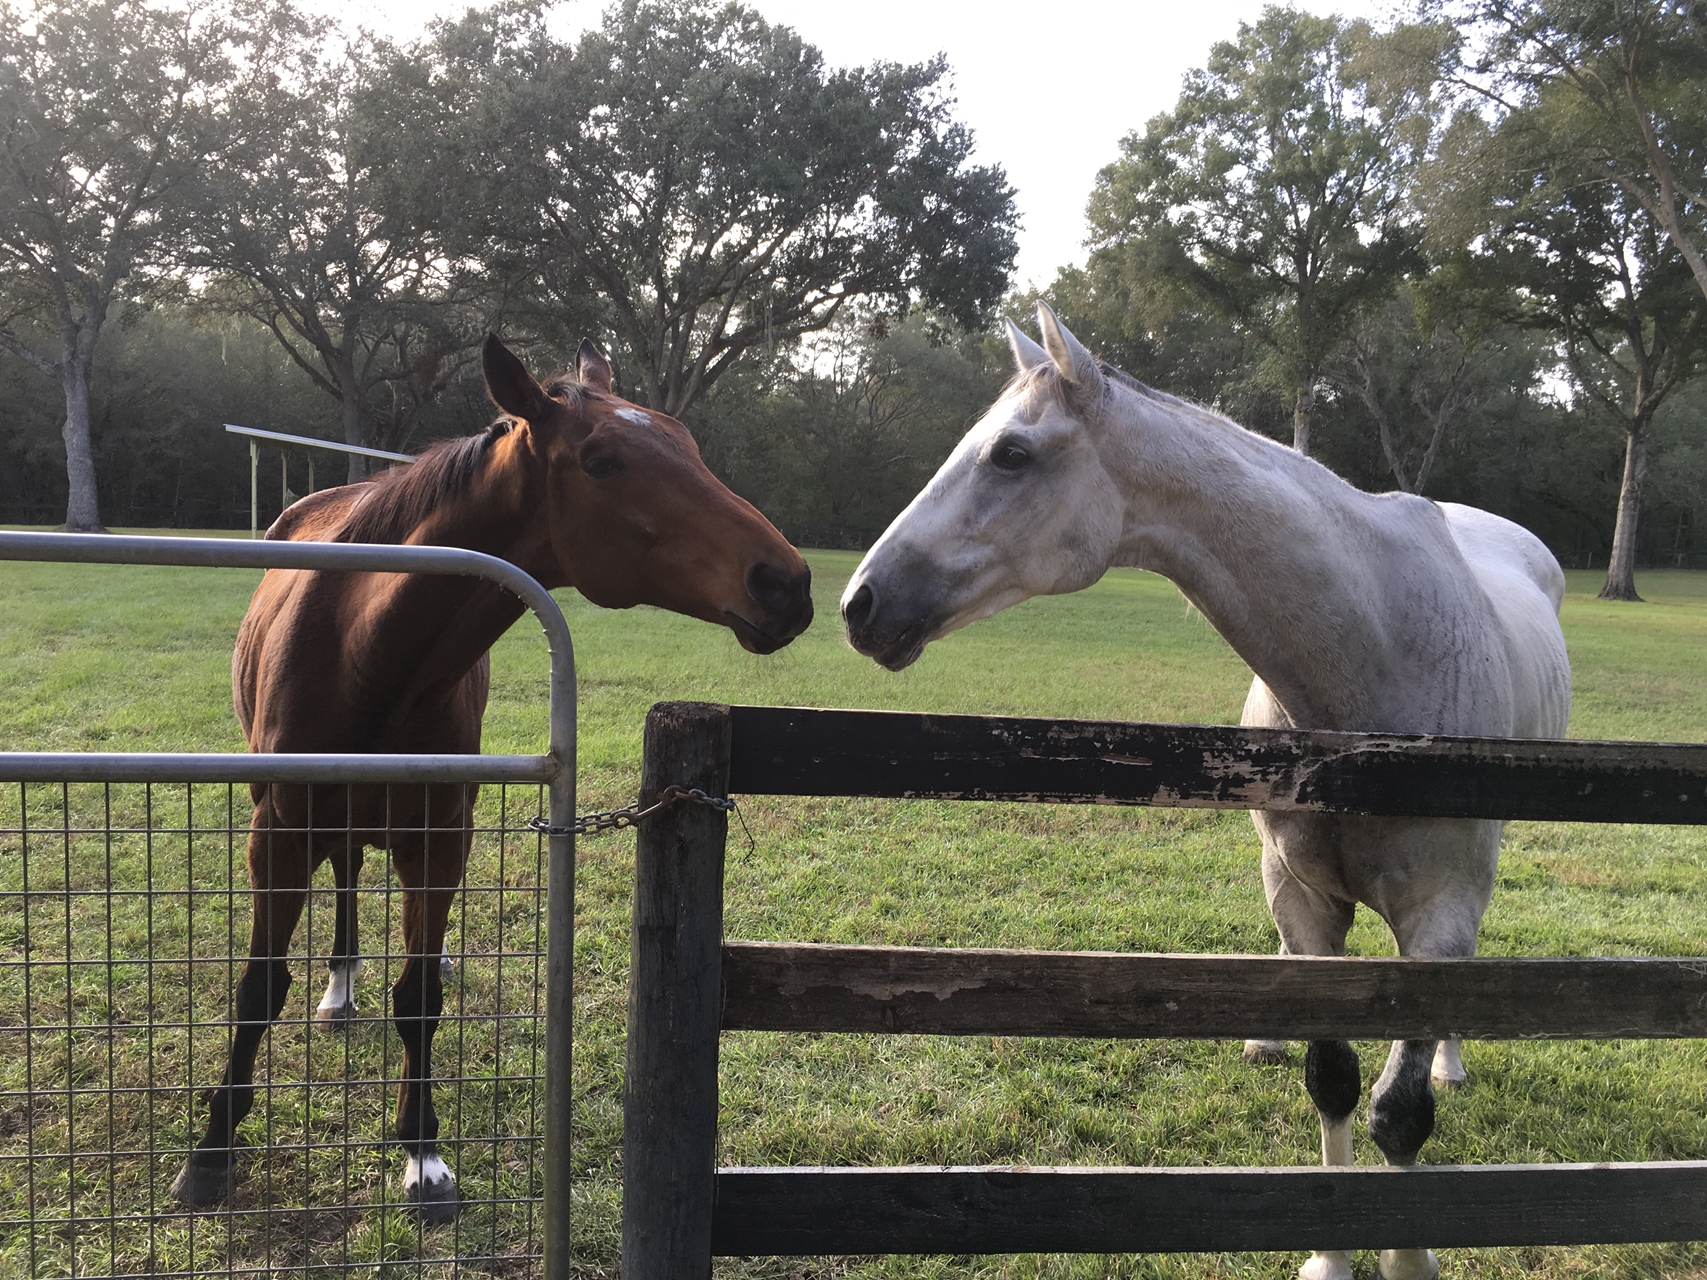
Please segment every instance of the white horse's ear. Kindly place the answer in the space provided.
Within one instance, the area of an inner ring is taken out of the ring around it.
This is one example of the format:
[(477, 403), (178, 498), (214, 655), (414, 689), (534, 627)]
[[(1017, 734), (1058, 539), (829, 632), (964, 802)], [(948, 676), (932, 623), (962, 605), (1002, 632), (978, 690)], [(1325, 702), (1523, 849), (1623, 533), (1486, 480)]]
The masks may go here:
[(1024, 334), (1011, 318), (1003, 316), (1003, 322), (1011, 350), (1019, 370), (1024, 371), (1049, 362), (1049, 354), (1044, 348)]
[(1095, 358), (1065, 327), (1047, 304), (1040, 301), (1038, 305), (1038, 315), (1044, 348), (1063, 380), (1077, 391), (1100, 393), (1103, 379)]

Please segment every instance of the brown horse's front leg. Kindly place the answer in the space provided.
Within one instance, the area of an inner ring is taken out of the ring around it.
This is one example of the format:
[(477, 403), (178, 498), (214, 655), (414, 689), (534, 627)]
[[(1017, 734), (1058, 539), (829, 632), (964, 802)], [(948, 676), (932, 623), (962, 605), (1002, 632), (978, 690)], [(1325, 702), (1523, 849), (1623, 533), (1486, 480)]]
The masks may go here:
[(299, 833), (264, 829), (265, 818), (258, 808), (250, 838), (249, 857), (252, 897), (252, 922), (249, 958), (236, 988), (234, 1006), (235, 1031), (226, 1069), (219, 1085), (208, 1093), (209, 1119), (204, 1136), (187, 1158), (170, 1190), (174, 1200), (189, 1207), (203, 1207), (223, 1202), (234, 1184), (236, 1171), (236, 1128), (254, 1105), (253, 1068), (260, 1040), (283, 1009), (292, 978), (284, 957), (306, 901), (309, 872), (306, 842)]
[(392, 991), (394, 1024), (405, 1048), (398, 1096), (395, 1131), (408, 1156), (403, 1188), (406, 1201), (415, 1205), (423, 1222), (446, 1222), (456, 1214), (460, 1201), (455, 1177), (437, 1151), (438, 1120), (432, 1099), (431, 1047), (443, 1006), (441, 960), (447, 923), (465, 865), (470, 839), (465, 816), (458, 831), (435, 830), (436, 840), (422, 840), (419, 853), (392, 851), (400, 880), (404, 882), (403, 927), (407, 961)]

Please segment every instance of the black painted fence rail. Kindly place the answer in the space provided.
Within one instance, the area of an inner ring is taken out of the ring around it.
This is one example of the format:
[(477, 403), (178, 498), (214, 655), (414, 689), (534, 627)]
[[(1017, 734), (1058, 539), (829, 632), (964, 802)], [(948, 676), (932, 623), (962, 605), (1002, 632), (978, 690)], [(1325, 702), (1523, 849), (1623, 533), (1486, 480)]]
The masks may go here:
[[(718, 1039), (721, 1029), (1193, 1038), (1707, 1038), (1707, 959), (1348, 959), (1022, 952), (723, 941), (722, 892), (726, 815), (701, 806), (673, 806), (640, 828), (637, 849), (624, 1115), (623, 1273), (631, 1280), (705, 1280), (714, 1255), (1199, 1251), (1495, 1246), (1707, 1240), (1707, 1162), (1337, 1169), (788, 1168), (715, 1170)], [(905, 797), (1348, 812), (1407, 816), (1707, 824), (1707, 745), (1435, 738), (661, 702), (648, 715), (641, 801), (650, 804), (670, 783), (725, 794)]]
[(1360, 734), (1207, 726), (733, 706), (729, 787), (734, 793), (963, 799), (1364, 813), (1380, 815), (1707, 825), (1707, 745)]
[(717, 1256), (912, 1253), (1106, 1252), (1198, 1252), (1665, 1242), (1702, 1239), (1707, 1233), (1707, 1161), (1635, 1164), (1226, 1169), (1222, 1168), (1084, 1169), (1080, 1168), (722, 1169), (716, 1175), (712, 1251)]

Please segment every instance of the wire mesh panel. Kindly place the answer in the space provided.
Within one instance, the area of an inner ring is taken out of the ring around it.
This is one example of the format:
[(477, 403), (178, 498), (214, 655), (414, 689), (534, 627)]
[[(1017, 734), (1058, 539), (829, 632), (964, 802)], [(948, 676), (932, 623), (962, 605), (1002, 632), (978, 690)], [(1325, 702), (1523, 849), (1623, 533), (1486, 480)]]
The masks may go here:
[[(0, 788), (0, 1275), (329, 1274), (526, 1275), (540, 1271), (544, 1040), (541, 1019), (545, 953), (544, 839), (526, 826), (545, 804), (537, 785), (483, 786), (473, 812), (472, 850), (448, 926), (444, 1004), (432, 1053), (440, 1154), (458, 1180), (462, 1208), (449, 1223), (423, 1226), (403, 1197), (404, 1154), (393, 1136), (402, 1046), (389, 1021), (392, 987), (404, 967), (403, 896), (388, 857), (370, 849), (351, 888), (362, 966), (353, 983), (354, 1017), (316, 1021), (333, 948), (337, 898), (329, 865), (393, 834), (314, 826), (314, 885), (288, 948), (289, 994), (257, 1057), (255, 1107), (239, 1129), (239, 1173), (226, 1203), (192, 1212), (172, 1199), (172, 1181), (207, 1125), (207, 1091), (220, 1082), (232, 1040), (233, 992), (249, 950), (252, 911), (247, 864), (252, 806), (248, 786), (155, 783), (12, 783)], [(393, 784), (385, 810), (430, 814), (421, 784)], [(422, 833), (460, 857), (460, 827)]]

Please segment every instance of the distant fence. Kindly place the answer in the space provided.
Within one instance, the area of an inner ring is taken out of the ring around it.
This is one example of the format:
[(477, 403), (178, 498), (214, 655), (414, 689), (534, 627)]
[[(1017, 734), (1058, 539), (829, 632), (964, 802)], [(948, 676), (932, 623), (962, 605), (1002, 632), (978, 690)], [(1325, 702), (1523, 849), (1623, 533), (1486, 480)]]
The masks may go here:
[[(1707, 1037), (1707, 959), (1375, 959), (1025, 952), (724, 941), (721, 928), (725, 816), (704, 808), (674, 806), (638, 830), (625, 1093), (623, 1267), (634, 1280), (703, 1279), (714, 1255), (1282, 1250), (1656, 1242), (1707, 1239), (1707, 1162), (1456, 1167), (1291, 1169), (939, 1167), (715, 1169), (718, 1043), (720, 1030), (1019, 1036), (1434, 1039)], [(1707, 746), (1444, 738), (662, 703), (648, 715), (641, 802), (648, 805), (671, 783), (721, 794), (889, 797), (1142, 805), (1425, 816), (1707, 825)]]

